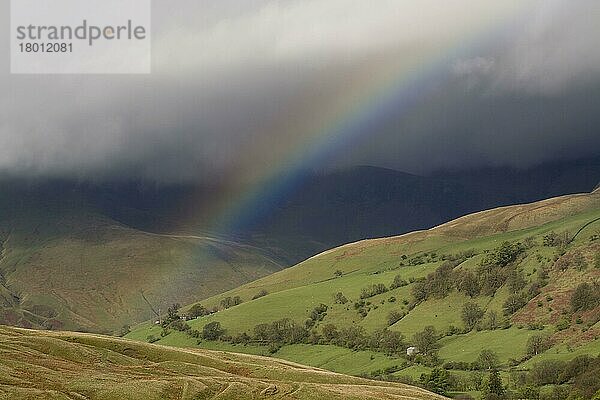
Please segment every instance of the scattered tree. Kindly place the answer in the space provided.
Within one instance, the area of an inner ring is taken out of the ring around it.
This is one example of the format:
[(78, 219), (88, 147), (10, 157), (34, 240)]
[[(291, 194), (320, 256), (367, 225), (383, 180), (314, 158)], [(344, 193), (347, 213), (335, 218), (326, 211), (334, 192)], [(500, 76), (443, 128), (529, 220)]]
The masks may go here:
[(414, 344), (423, 355), (429, 355), (436, 352), (438, 348), (438, 344), (437, 343), (439, 338), (436, 329), (432, 326), (426, 326), (423, 330), (414, 334), (413, 339)]
[(450, 388), (450, 373), (446, 370), (442, 368), (435, 368), (428, 374), (422, 374), (420, 378), (421, 383), (428, 389), (438, 394), (445, 395)]
[(428, 296), (428, 292), (427, 283), (424, 281), (418, 281), (413, 284), (413, 285), (411, 289), (411, 292), (415, 300), (415, 303), (419, 303), (426, 300)]
[(526, 347), (527, 354), (530, 356), (534, 356), (539, 354), (543, 352), (547, 349), (548, 342), (546, 337), (537, 333), (536, 335), (533, 335), (528, 339)]
[(510, 295), (503, 304), (503, 309), (506, 316), (511, 315), (523, 307), (526, 303), (524, 296), (520, 294), (516, 294), (514, 295)]
[(477, 324), (482, 318), (484, 314), (484, 312), (478, 304), (470, 302), (464, 304), (462, 311), (462, 319), (464, 324), (467, 331), (471, 331)]
[(523, 290), (527, 284), (525, 277), (522, 271), (516, 268), (514, 268), (509, 272), (506, 283), (509, 290), (512, 294), (516, 294)]
[(187, 314), (188, 318), (193, 319), (203, 316), (208, 315), (209, 311), (201, 304), (200, 303), (196, 303), (190, 307)]
[(390, 284), (390, 289), (392, 289), (392, 290), (397, 288), (407, 286), (409, 283), (404, 279), (403, 279), (401, 275), (396, 275), (391, 285)]
[(478, 295), (480, 291), (480, 287), (479, 282), (477, 276), (473, 272), (469, 271), (462, 271), (459, 276), (456, 283), (458, 291), (464, 293), (472, 298)]
[(202, 332), (202, 337), (206, 340), (218, 340), (223, 336), (225, 332), (222, 328), (220, 323), (216, 321), (213, 321), (204, 326)]
[(486, 384), (484, 388), (484, 398), (487, 400), (505, 399), (505, 392), (506, 394), (499, 372), (496, 370), (492, 370), (489, 375)]
[(229, 296), (223, 299), (222, 299), (220, 303), (224, 310), (240, 304), (243, 302), (240, 297), (241, 296), (229, 297)]
[(487, 349), (483, 349), (479, 355), (475, 363), (478, 369), (487, 370), (493, 370), (499, 366), (499, 360), (497, 355), (494, 351)]
[(493, 310), (489, 310), (486, 316), (484, 323), (484, 328), (490, 330), (494, 330), (498, 328), (500, 324), (497, 313)]
[(499, 267), (504, 267), (515, 261), (516, 261), (517, 257), (525, 251), (525, 247), (519, 242), (511, 242), (505, 241), (498, 247), (491, 251), (486, 255), (482, 261), (481, 266)]
[(584, 311), (593, 308), (597, 306), (599, 301), (598, 291), (599, 287), (595, 287), (588, 283), (580, 283), (576, 288), (571, 297), (571, 306), (574, 312), (580, 311)]

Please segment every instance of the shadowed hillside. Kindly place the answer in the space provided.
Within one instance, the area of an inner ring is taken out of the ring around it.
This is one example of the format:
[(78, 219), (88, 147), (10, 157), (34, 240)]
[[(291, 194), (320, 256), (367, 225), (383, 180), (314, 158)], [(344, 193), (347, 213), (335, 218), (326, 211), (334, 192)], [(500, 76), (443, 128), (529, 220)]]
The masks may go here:
[(121, 332), (124, 326), (149, 318), (175, 301), (186, 302), (218, 293), (281, 269), (281, 265), (259, 249), (250, 246), (208, 237), (157, 235), (130, 228), (98, 213), (94, 209), (71, 198), (68, 193), (57, 194), (43, 199), (3, 192), (0, 199), (0, 323), (30, 327), (108, 332)]

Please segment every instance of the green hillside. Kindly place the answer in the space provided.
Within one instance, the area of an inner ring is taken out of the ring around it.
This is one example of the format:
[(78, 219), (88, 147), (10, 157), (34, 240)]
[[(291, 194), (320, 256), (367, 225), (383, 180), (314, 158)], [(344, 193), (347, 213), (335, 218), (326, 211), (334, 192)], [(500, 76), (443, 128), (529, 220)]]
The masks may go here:
[(0, 399), (144, 399), (223, 399), (241, 400), (260, 399), (411, 399), (415, 400), (442, 398), (421, 389), (400, 384), (373, 381), (341, 375), (276, 359), (204, 350), (183, 350), (95, 335), (66, 332), (46, 332), (4, 327), (0, 327)]
[(124, 326), (152, 318), (154, 310), (164, 309), (174, 301), (188, 302), (227, 290), (281, 269), (281, 265), (256, 248), (227, 241), (204, 237), (154, 235), (127, 227), (101, 215), (80, 204), (44, 202), (14, 206), (14, 201), (3, 203), (0, 195), (0, 323), (29, 327), (107, 332), (120, 332)]
[[(427, 385), (427, 374), (442, 366), (451, 371), (452, 391), (476, 392), (482, 389), (473, 381), (473, 376), (487, 371), (482, 365), (487, 357), (493, 367), (501, 368), (505, 383), (512, 382), (511, 390), (519, 389), (511, 374), (521, 374), (537, 389), (552, 390), (526, 374), (537, 362), (551, 360), (570, 360), (581, 354), (596, 356), (600, 353), (600, 302), (597, 283), (600, 278), (600, 222), (596, 221), (574, 236), (585, 225), (600, 218), (600, 191), (590, 194), (566, 196), (531, 204), (501, 208), (470, 215), (429, 230), (391, 238), (363, 241), (330, 250), (297, 265), (201, 302), (193, 308), (185, 307), (178, 314), (201, 315), (184, 323), (167, 319), (163, 327), (148, 323), (140, 325), (129, 334), (130, 338), (178, 346), (216, 348), (275, 356), (344, 373), (375, 376), (387, 379), (417, 380), (425, 373), (423, 384)], [(432, 351), (424, 350), (417, 356), (407, 357), (405, 351), (408, 346), (427, 343), (432, 342)], [(212, 340), (215, 326), (219, 340)], [(577, 384), (573, 376), (567, 383)]]

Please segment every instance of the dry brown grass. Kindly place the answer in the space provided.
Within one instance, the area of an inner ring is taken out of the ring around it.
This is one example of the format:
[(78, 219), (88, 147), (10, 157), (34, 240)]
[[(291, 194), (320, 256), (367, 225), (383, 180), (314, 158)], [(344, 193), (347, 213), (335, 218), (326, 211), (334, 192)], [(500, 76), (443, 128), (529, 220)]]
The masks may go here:
[(36, 331), (4, 327), (0, 327), (0, 399), (151, 399), (311, 399), (443, 399), (438, 396), (421, 389), (401, 384), (374, 381), (342, 375), (271, 358), (201, 350), (178, 349), (129, 341), (124, 339), (77, 333)]

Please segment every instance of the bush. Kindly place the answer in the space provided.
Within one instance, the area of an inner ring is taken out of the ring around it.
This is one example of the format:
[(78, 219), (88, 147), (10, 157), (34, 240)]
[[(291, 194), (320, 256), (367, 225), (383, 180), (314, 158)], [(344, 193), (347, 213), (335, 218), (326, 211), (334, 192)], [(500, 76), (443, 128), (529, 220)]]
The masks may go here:
[(157, 337), (156, 337), (153, 335), (149, 335), (147, 338), (148, 343), (154, 343), (156, 342), (161, 339)]
[(346, 304), (348, 301), (348, 299), (344, 296), (342, 292), (339, 292), (334, 295), (334, 303), (337, 304)]
[(338, 330), (336, 326), (332, 324), (327, 324), (323, 326), (322, 330), (323, 338), (329, 343), (333, 343), (338, 339), (339, 335), (339, 334)]
[(527, 291), (527, 295), (528, 299), (532, 299), (534, 298), (541, 293), (541, 284), (538, 282), (532, 282)]
[(583, 374), (594, 361), (590, 356), (585, 355), (579, 356), (568, 362), (564, 368), (559, 378), (559, 383), (566, 383)]
[(547, 360), (536, 363), (529, 372), (528, 377), (529, 382), (537, 386), (540, 386), (552, 384), (560, 384), (560, 377), (565, 366), (564, 362), (556, 360)]
[(576, 269), (581, 272), (587, 268), (587, 262), (584, 256), (581, 251), (577, 250), (563, 255), (555, 262), (555, 268), (561, 271), (564, 271), (571, 267)]
[(600, 269), (600, 252), (596, 254), (594, 258), (594, 266), (596, 269)]
[(388, 290), (384, 284), (380, 283), (378, 284), (374, 284), (368, 287), (362, 289), (360, 298), (363, 299), (369, 298), (383, 293), (387, 292)]
[(309, 316), (310, 319), (315, 322), (315, 323), (323, 320), (326, 315), (327, 309), (328, 311), (328, 306), (322, 303), (321, 304), (314, 308), (311, 312)]
[(506, 272), (504, 268), (498, 267), (480, 266), (477, 271), (481, 289), (480, 289), (482, 293), (489, 296), (493, 296), (499, 288), (503, 285), (506, 280)]
[(512, 295), (507, 298), (503, 305), (504, 314), (508, 316), (513, 314), (520, 309), (526, 305), (526, 301), (523, 295), (519, 294), (515, 294), (517, 295)]
[(391, 331), (387, 329), (382, 329), (384, 330), (375, 331), (372, 335), (369, 342), (370, 348), (375, 351), (381, 351), (388, 355), (396, 355), (403, 354), (406, 348), (404, 341), (404, 337), (400, 332)]
[(550, 392), (546, 392), (541, 391), (539, 399), (542, 400), (564, 400), (569, 398), (572, 393), (572, 388), (569, 386), (554, 386)]
[(457, 265), (455, 261), (447, 261), (439, 267), (432, 273), (427, 276), (427, 287), (428, 295), (442, 298), (448, 295), (454, 288), (456, 277), (455, 278), (454, 267)]
[(532, 386), (526, 386), (524, 387), (520, 387), (517, 392), (517, 398), (522, 399), (530, 399), (535, 400), (539, 399), (540, 393), (540, 389), (536, 387)]
[(254, 335), (257, 340), (272, 343), (289, 344), (302, 343), (308, 336), (309, 332), (303, 327), (287, 318), (271, 322), (270, 324), (260, 324), (254, 327)]
[(561, 331), (567, 329), (571, 326), (571, 322), (569, 319), (563, 318), (558, 322), (556, 326), (557, 330)]
[(240, 297), (241, 296), (229, 297), (229, 296), (223, 299), (222, 299), (220, 303), (223, 309), (227, 309), (240, 304), (243, 302)]
[(600, 379), (598, 378), (600, 375), (600, 358), (592, 359), (583, 372), (574, 378), (574, 386), (583, 398), (597, 397), (600, 391)]
[(176, 303), (167, 308), (167, 316), (165, 319), (162, 323), (163, 328), (168, 326), (172, 322), (181, 318), (178, 313), (178, 312), (180, 308), (180, 303)]
[(361, 326), (351, 325), (340, 330), (339, 335), (338, 344), (344, 347), (356, 350), (366, 349), (367, 345), (368, 339), (364, 330)]
[(405, 312), (399, 311), (391, 311), (388, 316), (388, 326), (394, 325), (396, 323), (402, 319), (406, 314)]
[(564, 232), (560, 234), (552, 231), (543, 237), (543, 245), (547, 247), (561, 247), (566, 245), (569, 243), (570, 239), (568, 232)]
[(392, 289), (392, 290), (397, 288), (407, 286), (409, 283), (400, 276), (402, 275), (396, 275), (391, 285), (390, 284), (390, 289)]
[(490, 252), (485, 256), (481, 263), (482, 266), (500, 267), (504, 267), (511, 263), (515, 261), (519, 255), (525, 251), (525, 247), (519, 242), (513, 243), (508, 241), (501, 244), (501, 245)]
[(461, 370), (466, 371), (471, 370), (471, 364), (467, 362), (461, 361), (449, 361), (444, 363), (443, 367), (444, 369), (453, 370)]
[(455, 335), (461, 333), (461, 330), (457, 327), (453, 325), (449, 325), (446, 331), (446, 336), (450, 336)]
[(257, 299), (265, 296), (269, 294), (268, 293), (265, 289), (261, 289), (259, 292), (252, 297), (252, 300), (256, 300)]
[(489, 310), (487, 314), (485, 319), (482, 325), (483, 325), (483, 329), (492, 330), (494, 330), (500, 327), (500, 322), (497, 315), (496, 311), (492, 310)]

